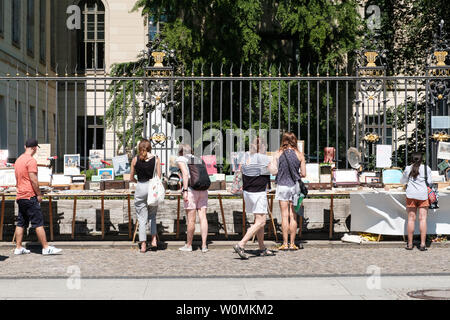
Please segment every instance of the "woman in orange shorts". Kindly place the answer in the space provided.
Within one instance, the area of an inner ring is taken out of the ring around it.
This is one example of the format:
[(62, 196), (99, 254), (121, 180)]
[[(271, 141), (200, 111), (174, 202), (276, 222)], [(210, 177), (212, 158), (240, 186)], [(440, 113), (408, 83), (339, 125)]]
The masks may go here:
[(419, 209), (419, 221), (420, 237), (421, 241), (419, 249), (422, 251), (426, 251), (426, 245), (427, 223), (426, 219), (429, 205), (428, 198), (428, 193), (427, 186), (425, 182), (425, 170), (427, 170), (428, 185), (432, 183), (431, 176), (431, 170), (429, 167), (422, 164), (423, 156), (421, 153), (416, 152), (412, 154), (412, 165), (406, 167), (401, 180), (402, 184), (407, 184), (406, 195), (406, 208), (408, 216), (408, 224), (407, 228), (408, 234), (408, 243), (406, 247), (407, 250), (413, 250), (413, 239), (417, 209)]

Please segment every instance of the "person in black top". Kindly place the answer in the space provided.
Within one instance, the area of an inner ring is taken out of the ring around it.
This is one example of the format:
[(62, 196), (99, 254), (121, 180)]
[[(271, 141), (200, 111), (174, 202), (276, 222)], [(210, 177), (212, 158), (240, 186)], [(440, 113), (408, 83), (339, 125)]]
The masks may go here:
[[(145, 253), (147, 249), (146, 240), (147, 242), (147, 224), (150, 224), (151, 242), (151, 246), (152, 250), (156, 250), (157, 246), (157, 236), (156, 220), (157, 206), (151, 207), (147, 206), (148, 188), (148, 181), (153, 178), (155, 173), (161, 178), (161, 166), (159, 158), (156, 156), (151, 155), (151, 145), (148, 139), (143, 139), (139, 144), (138, 149), (139, 155), (132, 160), (130, 173), (132, 182), (137, 182), (135, 194), (135, 205), (137, 218), (139, 222), (139, 237), (141, 252)], [(137, 176), (137, 181), (135, 180), (135, 173)]]

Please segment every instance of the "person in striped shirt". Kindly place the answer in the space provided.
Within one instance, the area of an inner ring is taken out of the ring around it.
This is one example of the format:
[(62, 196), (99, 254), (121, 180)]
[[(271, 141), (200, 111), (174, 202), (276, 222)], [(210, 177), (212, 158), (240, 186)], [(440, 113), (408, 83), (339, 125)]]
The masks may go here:
[(273, 255), (273, 252), (267, 249), (264, 244), (264, 227), (266, 223), (266, 215), (268, 212), (268, 204), (266, 191), (270, 183), (270, 175), (268, 168), (270, 161), (268, 157), (265, 153), (266, 147), (265, 143), (257, 136), (250, 146), (250, 151), (246, 153), (241, 166), (243, 181), (243, 195), (245, 203), (245, 208), (248, 213), (253, 213), (255, 217), (255, 221), (252, 227), (251, 226), (240, 242), (233, 247), (236, 253), (243, 259), (248, 259), (248, 255), (245, 253), (244, 248), (247, 242), (256, 234), (259, 246), (259, 255), (265, 256), (269, 255)]

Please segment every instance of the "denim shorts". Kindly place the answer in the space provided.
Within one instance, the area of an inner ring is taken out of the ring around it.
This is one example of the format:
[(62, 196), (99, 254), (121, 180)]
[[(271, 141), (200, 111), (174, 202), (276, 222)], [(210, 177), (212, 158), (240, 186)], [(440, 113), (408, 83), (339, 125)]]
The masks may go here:
[(284, 201), (293, 201), (293, 198), (296, 193), (296, 185), (290, 187), (288, 186), (278, 185), (276, 189), (276, 191), (275, 200)]
[(32, 228), (36, 228), (44, 226), (44, 219), (39, 202), (38, 203), (37, 197), (33, 197), (29, 199), (21, 199), (17, 200), (18, 205), (19, 209), (17, 223), (17, 227), (28, 228), (30, 221)]

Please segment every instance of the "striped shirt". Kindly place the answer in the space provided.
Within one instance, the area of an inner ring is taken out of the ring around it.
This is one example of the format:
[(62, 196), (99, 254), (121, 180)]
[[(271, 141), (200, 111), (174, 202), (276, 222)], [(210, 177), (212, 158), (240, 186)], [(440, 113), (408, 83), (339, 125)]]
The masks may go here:
[(242, 172), (243, 180), (243, 190), (249, 192), (261, 192), (266, 191), (267, 186), (270, 182), (270, 174), (268, 170), (268, 166), (270, 161), (267, 156), (259, 153), (251, 154), (247, 152), (244, 158), (244, 163), (241, 168)]

